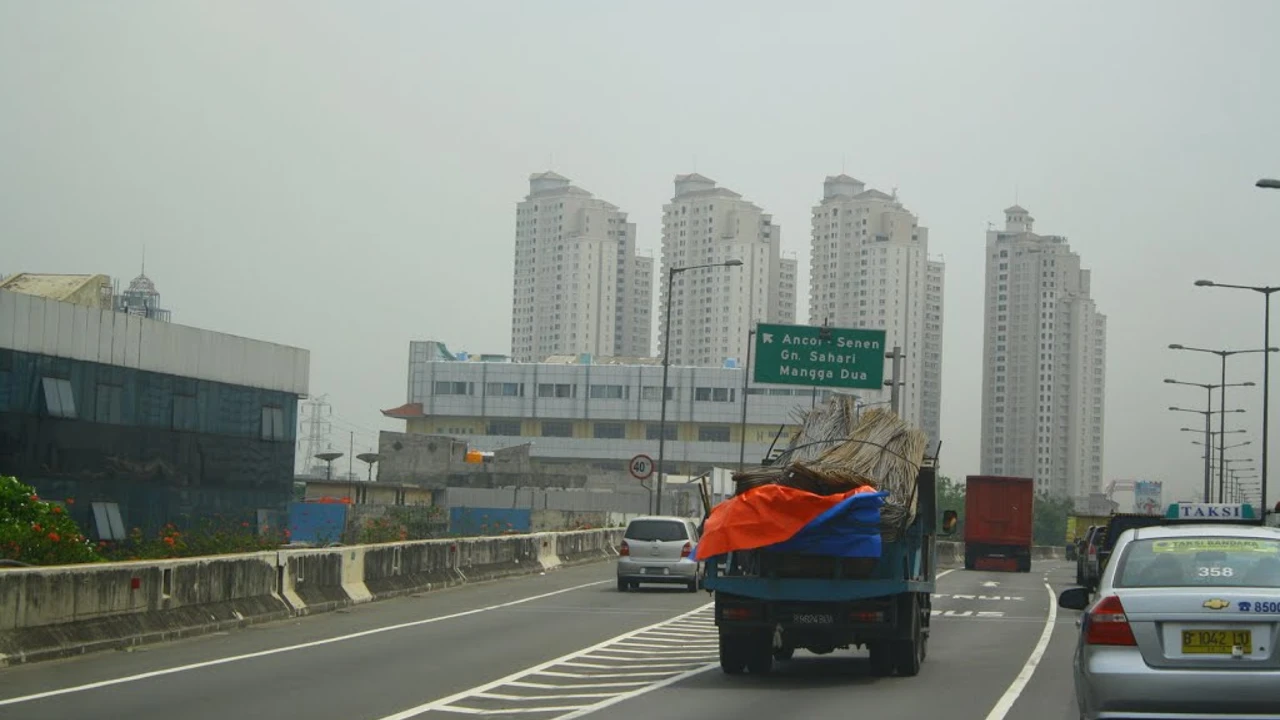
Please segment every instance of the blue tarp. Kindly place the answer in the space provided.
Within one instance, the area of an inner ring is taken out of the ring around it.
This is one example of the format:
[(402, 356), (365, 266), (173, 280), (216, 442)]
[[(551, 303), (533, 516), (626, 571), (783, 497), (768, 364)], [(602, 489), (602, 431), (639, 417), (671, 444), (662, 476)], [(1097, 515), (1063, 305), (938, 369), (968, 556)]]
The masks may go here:
[(877, 558), (881, 557), (880, 510), (888, 493), (878, 492), (853, 495), (824, 512), (802, 528), (787, 541), (768, 546), (763, 550), (851, 558)]

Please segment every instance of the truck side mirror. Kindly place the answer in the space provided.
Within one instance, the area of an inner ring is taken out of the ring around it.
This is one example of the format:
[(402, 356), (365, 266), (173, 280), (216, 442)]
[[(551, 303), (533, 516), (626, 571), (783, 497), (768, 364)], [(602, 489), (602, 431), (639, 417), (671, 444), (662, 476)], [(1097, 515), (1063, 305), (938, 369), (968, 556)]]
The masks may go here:
[(958, 513), (954, 510), (947, 510), (943, 512), (942, 531), (943, 535), (950, 535), (955, 533), (958, 522)]

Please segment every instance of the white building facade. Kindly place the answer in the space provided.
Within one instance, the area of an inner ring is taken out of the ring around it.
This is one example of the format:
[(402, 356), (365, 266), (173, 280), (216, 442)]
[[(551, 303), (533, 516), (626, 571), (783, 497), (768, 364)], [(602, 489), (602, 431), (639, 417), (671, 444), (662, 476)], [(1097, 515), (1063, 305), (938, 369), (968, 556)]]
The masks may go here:
[(1032, 218), (1026, 209), (1016, 205), (1005, 210), (1006, 228), (987, 233), (981, 466), (983, 474), (1034, 477), (1037, 490), (1079, 499), (1102, 490), (1106, 333), (1106, 320), (1090, 297), (1090, 271), (1082, 269), (1079, 255), (1072, 252), (1065, 237), (1035, 235)]
[[(645, 364), (584, 363), (566, 359), (561, 362), (529, 363), (456, 359), (434, 341), (410, 343), (407, 404), (383, 414), (406, 421), (406, 433), (459, 436), (476, 449), (491, 450), (531, 443), (531, 456), (544, 459), (585, 461), (622, 470), (634, 455), (645, 454), (657, 459), (662, 407), (662, 366), (656, 361)], [(669, 473), (695, 474), (715, 465), (735, 468), (741, 456), (748, 465), (758, 465), (776, 441), (776, 449), (785, 448), (795, 424), (795, 410), (808, 410), (815, 399), (811, 388), (753, 387), (743, 394), (743, 368), (672, 366), (669, 375), (665, 450)], [(819, 392), (815, 401), (824, 401), (829, 393)], [(745, 426), (742, 417), (744, 400), (747, 412)]]
[[(881, 329), (886, 331), (886, 348), (900, 347), (904, 356), (900, 392), (901, 416), (928, 432), (932, 446), (940, 438), (941, 384), (944, 264), (928, 257), (928, 229), (892, 195), (867, 187), (861, 181), (844, 174), (825, 179), (823, 198), (812, 210), (809, 321), (816, 326), (826, 322), (835, 327)], [(888, 402), (891, 393), (888, 389), (860, 391), (867, 403)], [(887, 363), (885, 379), (891, 378)]]
[(635, 252), (635, 226), (619, 208), (570, 183), (569, 179), (552, 172), (530, 175), (530, 193), (517, 205), (512, 314), (512, 356), (521, 361), (536, 361), (555, 354), (634, 355), (647, 357), (650, 351), (653, 258), (638, 257)]
[[(661, 275), (657, 278), (660, 290), (659, 353), (663, 351), (667, 308), (670, 302), (671, 324), (671, 364), (694, 367), (720, 366), (727, 359), (745, 360), (749, 333), (758, 322), (795, 323), (795, 260), (781, 258), (781, 231), (768, 213), (731, 190), (717, 187), (715, 181), (698, 174), (676, 176), (674, 198), (664, 206)], [(720, 263), (740, 259), (741, 267), (711, 267), (685, 271), (676, 275), (672, 298), (666, 295), (669, 269)]]

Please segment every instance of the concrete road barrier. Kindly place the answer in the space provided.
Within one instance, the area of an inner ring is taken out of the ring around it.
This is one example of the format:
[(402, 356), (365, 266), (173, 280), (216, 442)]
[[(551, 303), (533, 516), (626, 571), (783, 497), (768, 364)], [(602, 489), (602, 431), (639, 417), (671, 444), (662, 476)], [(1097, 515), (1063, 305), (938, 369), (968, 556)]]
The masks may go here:
[(532, 573), (612, 557), (623, 533), (618, 528), (557, 533), (435, 540), (317, 549), (300, 549), (187, 559), (32, 568), (0, 569), (0, 666), (50, 659), (213, 632), (254, 623), (332, 610), (358, 603), (468, 583)]
[(0, 665), (52, 658), (213, 632), (257, 621), (287, 618), (292, 612), (278, 592), (277, 552), (268, 552), (195, 559), (0, 570)]
[[(623, 532), (620, 528), (580, 531), (420, 541), (317, 549), (299, 549), (188, 559), (34, 568), (0, 569), (0, 666), (62, 657), (201, 634), (298, 615), (329, 611), (358, 603), (474, 582), (534, 573), (616, 557)], [(964, 555), (963, 543), (943, 541), (936, 548), (939, 568), (962, 567)], [(1062, 547), (1035, 547), (1033, 559), (1064, 559)]]

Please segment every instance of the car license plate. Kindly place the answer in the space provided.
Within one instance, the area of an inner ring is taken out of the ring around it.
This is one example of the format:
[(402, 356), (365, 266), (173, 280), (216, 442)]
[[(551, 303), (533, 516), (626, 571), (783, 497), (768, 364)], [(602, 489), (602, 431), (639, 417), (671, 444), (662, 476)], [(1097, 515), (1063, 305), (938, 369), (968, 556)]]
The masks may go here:
[(792, 617), (793, 623), (800, 625), (831, 625), (834, 621), (834, 617), (829, 614), (803, 613), (795, 613)]
[(1191, 630), (1182, 632), (1182, 653), (1187, 654), (1232, 654), (1235, 647), (1240, 646), (1244, 654), (1252, 654), (1251, 630), (1235, 631), (1211, 630)]

